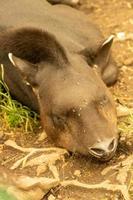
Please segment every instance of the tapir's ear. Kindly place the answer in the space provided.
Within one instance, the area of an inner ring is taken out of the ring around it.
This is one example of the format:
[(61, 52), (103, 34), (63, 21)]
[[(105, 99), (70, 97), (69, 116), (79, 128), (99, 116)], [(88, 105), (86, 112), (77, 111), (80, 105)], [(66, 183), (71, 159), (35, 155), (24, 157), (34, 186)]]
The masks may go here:
[(32, 86), (36, 85), (35, 78), (35, 76), (38, 70), (38, 67), (35, 65), (27, 61), (22, 59), (15, 56), (11, 53), (8, 54), (9, 59), (13, 65), (14, 66), (19, 70), (23, 77), (25, 81), (32, 85)]
[(100, 67), (101, 67), (102, 70), (105, 70), (102, 68), (106, 67), (110, 57), (112, 43), (113, 43), (114, 36), (112, 34), (108, 39), (107, 38), (99, 48), (95, 56), (94, 60), (94, 64), (95, 64)]
[(110, 55), (111, 51), (111, 48), (113, 41), (114, 36), (112, 35), (102, 43), (99, 47), (100, 48), (95, 49), (93, 48), (89, 48), (89, 47), (81, 51), (80, 53), (84, 55), (86, 59), (88, 64), (93, 67), (95, 65), (96, 65), (102, 69), (100, 70), (104, 70), (105, 66), (106, 67), (109, 60)]

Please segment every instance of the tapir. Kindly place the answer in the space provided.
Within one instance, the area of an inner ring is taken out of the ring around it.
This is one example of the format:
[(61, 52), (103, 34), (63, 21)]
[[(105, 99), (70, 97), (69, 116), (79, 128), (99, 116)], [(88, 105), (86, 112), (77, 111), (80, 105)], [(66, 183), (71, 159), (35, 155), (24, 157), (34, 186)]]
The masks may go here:
[(106, 161), (112, 158), (117, 148), (118, 142), (117, 120), (115, 104), (107, 86), (111, 85), (116, 82), (118, 73), (117, 66), (111, 55), (111, 48), (113, 40), (113, 36), (109, 36), (106, 40), (102, 35), (98, 27), (91, 22), (85, 14), (71, 7), (64, 5), (52, 5), (44, 0), (2, 0), (0, 6), (0, 62), (4, 70), (4, 79), (11, 92), (12, 96), (23, 104), (40, 113), (42, 125), (50, 140), (54, 142), (56, 146), (63, 147), (72, 152), (77, 152), (84, 155), (90, 155), (101, 160)]

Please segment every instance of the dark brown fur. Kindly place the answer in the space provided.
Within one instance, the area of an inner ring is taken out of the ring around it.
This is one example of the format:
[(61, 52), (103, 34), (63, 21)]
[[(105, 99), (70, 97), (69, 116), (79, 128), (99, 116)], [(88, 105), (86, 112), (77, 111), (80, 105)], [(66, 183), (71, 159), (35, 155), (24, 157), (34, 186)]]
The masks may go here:
[(3, 50), (8, 53), (11, 52), (16, 56), (35, 64), (40, 62), (43, 61), (56, 64), (62, 64), (62, 59), (64, 64), (65, 63), (69, 63), (68, 62), (64, 48), (59, 44), (54, 36), (47, 32), (39, 29), (33, 28), (22, 28), (20, 29), (13, 29), (1, 32), (0, 37), (0, 49)]

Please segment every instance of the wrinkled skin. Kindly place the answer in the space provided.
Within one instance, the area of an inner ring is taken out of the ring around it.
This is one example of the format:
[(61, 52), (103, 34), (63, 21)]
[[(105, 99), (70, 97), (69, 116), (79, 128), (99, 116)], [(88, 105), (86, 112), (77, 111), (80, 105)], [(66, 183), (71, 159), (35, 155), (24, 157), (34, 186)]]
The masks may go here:
[[(92, 24), (87, 22), (83, 14), (70, 8), (64, 7), (52, 6), (46, 3), (45, 8), (41, 2), (43, 1), (38, 1), (36, 7), (33, 3), (29, 7), (30, 1), (14, 1), (10, 1), (7, 3), (3, 3), (2, 8), (6, 8), (13, 4), (13, 8), (21, 7), (21, 11), (19, 11), (20, 18), (11, 15), (7, 24), (4, 24), (6, 20), (6, 16), (1, 16), (2, 31), (0, 35), (0, 59), (4, 66), (5, 72), (5, 80), (12, 94), (17, 99), (35, 110), (39, 110), (43, 127), (46, 131), (50, 139), (58, 146), (64, 147), (73, 152), (78, 152), (87, 155), (91, 154), (101, 160), (109, 160), (114, 154), (116, 150), (118, 141), (117, 126), (117, 120), (115, 106), (111, 95), (105, 84), (110, 85), (116, 81), (117, 77), (117, 69), (115, 63), (111, 57), (110, 50), (113, 39), (112, 37), (106, 40), (102, 36), (99, 30)], [(51, 20), (50, 11), (53, 15), (52, 21), (47, 22), (46, 18)], [(30, 17), (37, 22), (31, 22), (29, 27), (29, 21)], [(56, 26), (51, 25), (56, 16)], [(40, 15), (36, 20), (36, 12), (38, 11)], [(40, 30), (42, 26), (47, 27), (47, 32), (43, 28)], [(69, 17), (62, 19), (66, 15), (65, 10)], [(76, 23), (75, 31), (71, 30)], [(66, 28), (60, 30), (60, 27), (64, 27), (64, 22)], [(88, 29), (83, 29), (86, 25), (88, 23)], [(81, 31), (80, 23), (83, 26)], [(22, 28), (23, 23), (26, 28)], [(35, 6), (35, 13), (33, 12)], [(44, 8), (42, 12), (42, 7)]]

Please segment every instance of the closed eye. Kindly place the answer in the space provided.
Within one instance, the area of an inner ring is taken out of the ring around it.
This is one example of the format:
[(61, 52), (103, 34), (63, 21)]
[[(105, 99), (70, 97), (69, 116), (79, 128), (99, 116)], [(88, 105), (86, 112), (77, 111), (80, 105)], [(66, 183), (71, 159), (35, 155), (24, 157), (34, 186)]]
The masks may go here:
[(65, 129), (66, 123), (66, 118), (65, 117), (53, 114), (52, 116), (52, 120), (55, 127), (62, 130)]
[(109, 102), (109, 98), (106, 96), (104, 96), (100, 98), (97, 102), (98, 105), (103, 106), (108, 104)]

